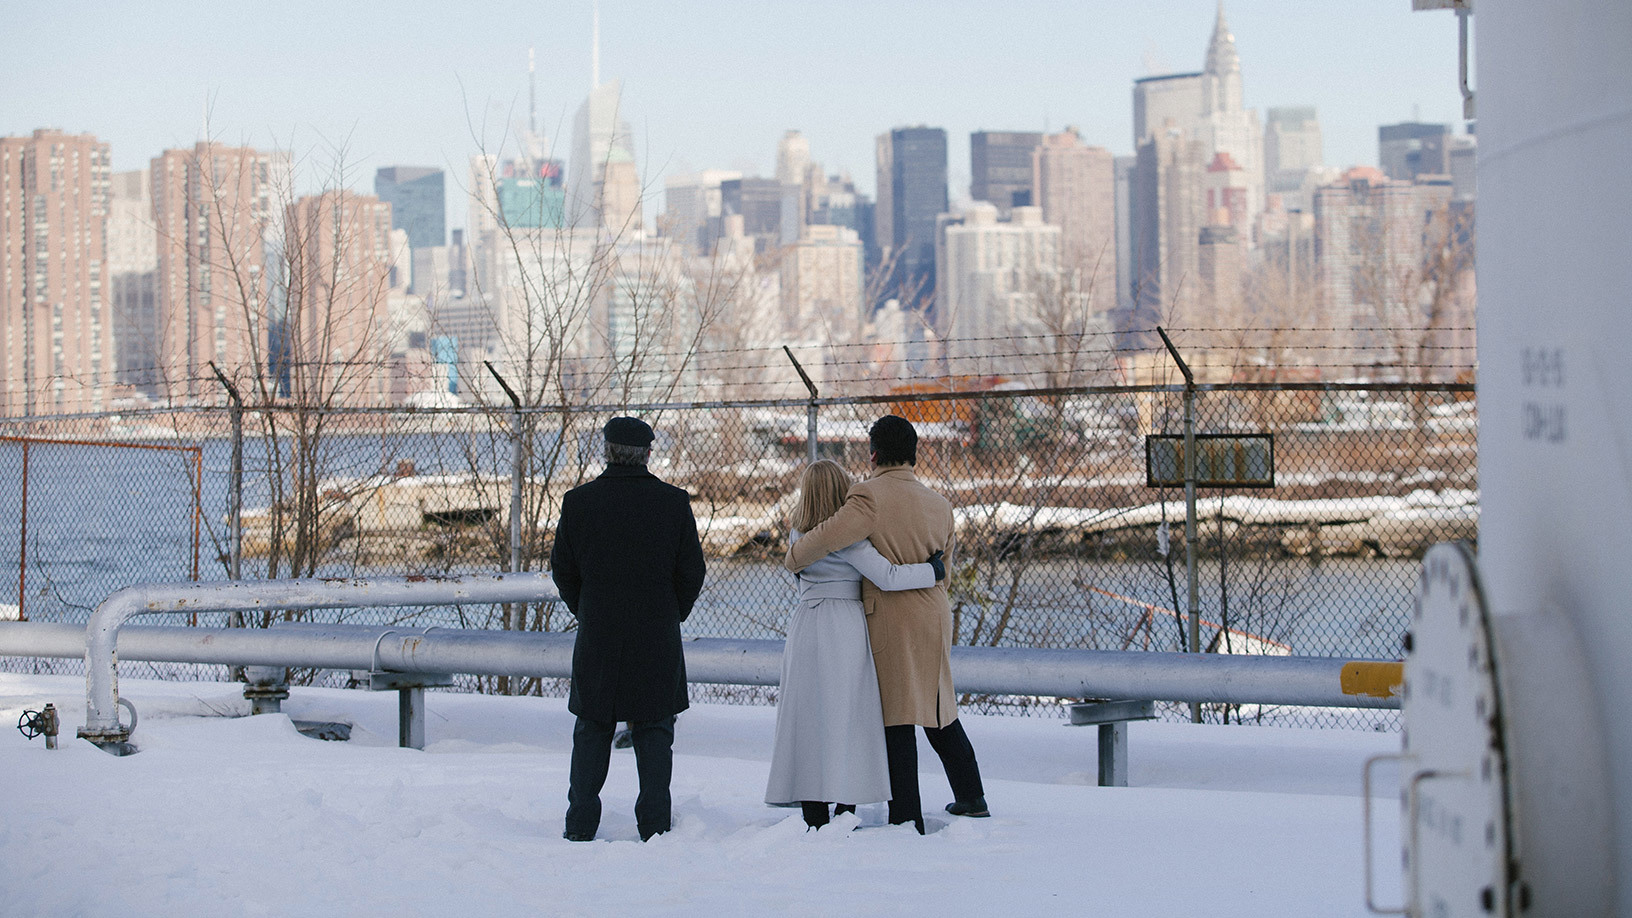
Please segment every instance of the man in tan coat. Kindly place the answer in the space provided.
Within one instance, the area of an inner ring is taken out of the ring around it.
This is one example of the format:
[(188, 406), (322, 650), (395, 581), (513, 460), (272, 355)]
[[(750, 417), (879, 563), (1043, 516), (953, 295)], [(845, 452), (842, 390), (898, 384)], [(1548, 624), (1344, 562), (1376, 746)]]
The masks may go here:
[[(941, 759), (956, 800), (945, 807), (952, 815), (989, 816), (974, 750), (957, 718), (949, 655), (953, 639), (951, 613), (945, 579), (928, 589), (885, 592), (863, 579), (863, 600), (882, 702), (891, 790), (889, 817), (891, 824), (913, 823), (921, 834), (924, 830), (918, 781), (915, 725), (922, 726), (931, 745)], [(873, 474), (852, 487), (844, 505), (837, 513), (790, 546), (783, 564), (795, 573), (831, 552), (865, 539), (894, 564), (910, 563), (944, 550), (950, 565), (954, 529), (951, 503), (919, 482), (915, 475), (917, 436), (910, 421), (888, 414), (874, 423), (869, 433)]]

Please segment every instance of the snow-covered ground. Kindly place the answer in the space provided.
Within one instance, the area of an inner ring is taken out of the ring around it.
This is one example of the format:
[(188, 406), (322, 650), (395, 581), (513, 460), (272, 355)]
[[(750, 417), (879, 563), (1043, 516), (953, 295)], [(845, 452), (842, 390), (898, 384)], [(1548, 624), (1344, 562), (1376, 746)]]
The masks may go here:
[[(884, 826), (881, 805), (841, 819), (819, 832), (807, 832), (797, 812), (761, 803), (775, 716), (770, 708), (703, 705), (681, 716), (676, 738), (674, 831), (642, 845), (631, 814), (636, 785), (631, 752), (615, 754), (599, 841), (578, 845), (561, 839), (571, 722), (562, 700), (430, 693), (425, 751), (396, 749), (396, 695), (297, 687), (281, 715), (250, 717), (235, 685), (121, 680), (120, 690), (140, 710), (135, 757), (115, 758), (71, 737), (84, 717), (82, 678), (0, 674), (0, 714), (8, 725), (50, 700), (62, 711), (64, 740), (56, 752), (7, 728), (0, 740), (0, 915), (89, 915), (829, 915), (1364, 916), (1361, 768), (1367, 756), (1399, 749), (1397, 734), (1151, 723), (1130, 725), (1131, 788), (1095, 787), (1095, 731), (1044, 719), (964, 716), (982, 763), (992, 819), (957, 819), (939, 811), (950, 795), (936, 759), (921, 740), (922, 786), (932, 834)], [(1380, 903), (1399, 902), (1398, 811), (1394, 774), (1382, 768), (1373, 811)], [(355, 723), (350, 742), (322, 742), (297, 734), (289, 718)]]

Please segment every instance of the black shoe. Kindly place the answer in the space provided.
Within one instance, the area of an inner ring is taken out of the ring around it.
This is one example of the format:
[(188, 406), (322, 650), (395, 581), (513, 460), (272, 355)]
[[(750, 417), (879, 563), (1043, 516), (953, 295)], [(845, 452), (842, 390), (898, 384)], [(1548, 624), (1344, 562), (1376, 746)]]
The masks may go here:
[(563, 838), (569, 841), (576, 842), (586, 842), (593, 841), (596, 833), (592, 832), (585, 833), (568, 830), (563, 832)]
[(975, 818), (984, 818), (990, 815), (984, 796), (978, 796), (969, 800), (958, 800), (946, 805), (945, 810), (950, 814), (956, 816), (965, 816)]

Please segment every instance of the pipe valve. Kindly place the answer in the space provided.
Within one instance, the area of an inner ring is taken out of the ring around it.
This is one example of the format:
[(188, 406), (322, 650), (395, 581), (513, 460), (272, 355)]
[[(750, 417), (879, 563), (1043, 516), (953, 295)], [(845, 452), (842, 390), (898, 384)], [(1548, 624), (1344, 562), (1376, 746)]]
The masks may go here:
[(41, 735), (45, 736), (47, 749), (56, 749), (60, 723), (57, 710), (52, 703), (47, 703), (42, 711), (26, 710), (19, 719), (18, 729), (26, 738), (31, 739)]

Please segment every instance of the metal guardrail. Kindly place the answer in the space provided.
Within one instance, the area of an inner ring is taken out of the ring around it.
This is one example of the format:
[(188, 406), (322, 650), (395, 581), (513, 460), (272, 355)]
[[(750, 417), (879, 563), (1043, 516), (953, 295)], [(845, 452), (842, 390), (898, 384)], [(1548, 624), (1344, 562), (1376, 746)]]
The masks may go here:
[[(538, 602), (557, 598), (548, 574), (524, 573), (457, 577), (154, 584), (119, 590), (98, 607), (87, 626), (22, 622), (0, 623), (0, 656), (85, 657), (87, 665), (87, 721), (78, 735), (104, 747), (127, 742), (130, 731), (117, 720), (116, 658), (194, 663), (542, 677), (570, 676), (573, 638), (570, 634), (452, 629), (216, 629), (123, 626), (133, 616), (150, 614), (293, 609), (455, 605), (465, 603)], [(1384, 708), (1399, 707), (1395, 663), (1330, 658), (974, 647), (955, 647), (951, 658), (963, 692), (1088, 698), (1103, 697), (1215, 703)], [(765, 640), (692, 639), (686, 643), (688, 678), (693, 682), (774, 686), (779, 680), (783, 642)]]

